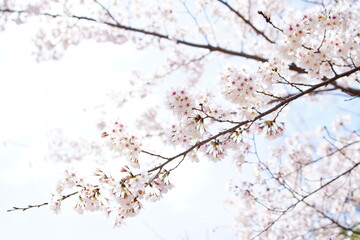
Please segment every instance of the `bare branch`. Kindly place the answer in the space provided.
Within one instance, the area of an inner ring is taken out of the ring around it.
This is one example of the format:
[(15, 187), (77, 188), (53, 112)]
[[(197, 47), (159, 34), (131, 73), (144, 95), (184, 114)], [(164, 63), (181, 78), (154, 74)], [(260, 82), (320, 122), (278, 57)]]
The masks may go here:
[[(26, 207), (14, 207), (11, 209), (7, 210), (7, 212), (15, 211), (20, 210), (20, 211), (24, 211), (34, 208), (38, 208), (44, 206), (49, 205), (49, 202), (45, 202), (45, 203), (33, 205), (29, 205)], [(77, 190), (76, 192), (74, 192), (70, 194), (63, 196), (59, 199), (56, 201), (62, 201), (70, 197), (79, 193)]]
[(248, 25), (259, 35), (265, 38), (268, 42), (272, 43), (276, 43), (275, 42), (268, 38), (263, 32), (258, 29), (248, 20), (239, 12), (236, 10), (226, 2), (222, 0), (216, 0), (226, 6), (228, 9), (234, 13)]
[(267, 231), (288, 212), (290, 211), (288, 210), (294, 209), (299, 203), (303, 202), (308, 198), (314, 194), (318, 192), (338, 179), (350, 173), (357, 167), (360, 165), (360, 162), (359, 162), (355, 164), (350, 168), (344, 172), (343, 172), (330, 180), (305, 196), (297, 200), (297, 202), (291, 205), (284, 211), (273, 221), (264, 229), (252, 238), (253, 239), (255, 239), (260, 236), (265, 232)]
[(271, 20), (269, 16), (265, 15), (266, 14), (262, 11), (258, 11), (258, 14), (262, 16), (265, 20), (267, 23), (268, 23), (274, 28), (282, 32), (283, 32), (283, 30), (275, 26)]

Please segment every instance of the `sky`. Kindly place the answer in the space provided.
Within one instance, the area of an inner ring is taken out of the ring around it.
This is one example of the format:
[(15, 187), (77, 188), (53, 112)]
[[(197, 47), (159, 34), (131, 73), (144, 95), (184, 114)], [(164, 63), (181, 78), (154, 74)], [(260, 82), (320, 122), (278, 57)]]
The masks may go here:
[[(110, 44), (100, 44), (92, 42), (85, 42), (68, 50), (63, 58), (57, 61), (36, 62), (32, 52), (34, 47), (31, 41), (33, 29), (25, 26), (13, 26), (0, 34), (0, 108), (1, 112), (0, 127), (0, 159), (1, 163), (0, 174), (0, 239), (78, 239), (121, 239), (125, 238), (140, 239), (201, 239), (235, 239), (228, 229), (231, 225), (232, 215), (231, 210), (225, 210), (224, 202), (227, 192), (226, 188), (228, 180), (236, 173), (230, 161), (215, 164), (206, 161), (196, 164), (186, 162), (178, 169), (172, 178), (173, 183), (176, 187), (167, 194), (161, 202), (145, 204), (145, 209), (135, 218), (127, 220), (126, 226), (114, 228), (111, 221), (98, 213), (79, 215), (72, 210), (75, 202), (65, 202), (61, 213), (55, 216), (47, 206), (22, 212), (5, 212), (13, 207), (19, 207), (47, 202), (51, 192), (64, 170), (64, 164), (56, 163), (44, 159), (50, 130), (60, 128), (67, 134), (84, 134), (91, 136), (97, 134), (86, 110), (107, 101), (106, 94), (117, 88), (126, 89), (134, 66), (141, 66), (149, 61), (151, 55), (141, 54), (131, 45), (117, 46)], [(126, 111), (126, 115), (137, 114), (133, 112)]]

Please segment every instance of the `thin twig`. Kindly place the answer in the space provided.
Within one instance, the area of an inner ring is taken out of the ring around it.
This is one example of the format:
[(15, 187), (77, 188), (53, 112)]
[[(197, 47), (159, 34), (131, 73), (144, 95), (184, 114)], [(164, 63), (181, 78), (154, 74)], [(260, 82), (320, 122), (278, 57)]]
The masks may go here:
[(280, 215), (265, 228), (252, 238), (250, 239), (255, 239), (267, 231), (278, 221), (290, 210), (295, 208), (299, 203), (304, 202), (304, 200), (308, 198), (314, 194), (321, 190), (341, 177), (348, 174), (353, 170), (360, 165), (360, 162), (358, 162), (349, 169), (333, 178), (327, 182), (323, 185), (311, 192), (305, 196), (304, 196), (295, 203), (291, 205)]
[[(17, 210), (24, 211), (34, 208), (38, 208), (44, 206), (49, 205), (49, 202), (44, 202), (46, 203), (31, 205), (26, 206), (28, 207), (14, 207), (11, 209), (7, 210), (7, 212), (15, 211)], [(70, 194), (63, 196), (59, 199), (56, 201), (62, 201), (72, 196), (77, 194), (78, 192), (79, 194), (79, 191), (75, 191), (77, 192), (74, 192)]]
[(226, 2), (222, 0), (216, 0), (226, 6), (228, 9), (234, 13), (248, 25), (259, 35), (263, 37), (269, 42), (273, 44), (275, 42), (268, 38), (263, 32), (258, 29), (248, 20), (238, 11), (236, 10)]

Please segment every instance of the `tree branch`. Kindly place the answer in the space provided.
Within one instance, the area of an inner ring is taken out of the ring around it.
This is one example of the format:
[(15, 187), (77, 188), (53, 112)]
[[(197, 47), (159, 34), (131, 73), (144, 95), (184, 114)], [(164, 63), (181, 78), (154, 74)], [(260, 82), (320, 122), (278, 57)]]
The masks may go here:
[(335, 181), (341, 177), (348, 174), (353, 170), (360, 165), (360, 162), (359, 162), (355, 164), (350, 168), (344, 172), (338, 175), (316, 189), (305, 196), (304, 196), (296, 201), (295, 203), (291, 205), (284, 211), (273, 221), (264, 229), (252, 238), (250, 239), (255, 239), (267, 231), (278, 221), (291, 209), (295, 208), (299, 203), (304, 202), (306, 205), (305, 200), (314, 194), (321, 190)]
[(226, 6), (230, 11), (234, 13), (248, 25), (259, 35), (263, 37), (269, 42), (273, 44), (275, 43), (275, 42), (268, 38), (263, 32), (258, 29), (248, 20), (241, 14), (226, 2), (222, 0), (216, 0)]
[[(206, 49), (212, 52), (218, 52), (235, 56), (243, 57), (249, 59), (255, 60), (261, 62), (265, 62), (268, 60), (257, 55), (253, 55), (242, 52), (237, 51), (228, 49), (221, 47), (208, 44), (204, 44), (178, 39), (172, 39), (169, 35), (156, 32), (150, 31), (144, 29), (123, 25), (115, 22), (113, 23), (105, 21), (100, 22), (94, 18), (82, 16), (74, 15), (65, 16), (65, 15), (46, 13), (40, 13), (39, 16), (44, 16), (56, 18), (69, 18), (88, 21), (100, 24), (104, 24), (108, 26), (128, 31), (139, 33), (174, 42), (178, 44), (201, 49)], [(31, 14), (27, 12), (22, 10), (4, 9), (0, 9), (0, 12), (8, 13)]]
[(211, 137), (195, 144), (186, 150), (172, 157), (164, 157), (162, 158), (169, 159), (160, 165), (149, 170), (148, 172), (152, 172), (158, 170), (156, 169), (162, 168), (169, 163), (175, 159), (182, 156), (186, 155), (193, 150), (200, 147), (213, 140), (228, 133), (232, 133), (237, 129), (249, 123), (252, 123), (270, 114), (286, 105), (295, 100), (303, 96), (311, 93), (317, 89), (332, 83), (337, 80), (355, 73), (360, 70), (360, 67), (358, 67), (343, 73), (337, 75), (332, 78), (328, 79), (325, 78), (323, 82), (317, 84), (303, 91), (289, 97), (284, 100), (273, 107), (262, 113), (258, 115), (251, 120), (247, 120), (243, 121), (238, 124)]
[[(45, 203), (33, 205), (29, 205), (26, 207), (14, 207), (11, 209), (7, 210), (7, 212), (15, 211), (18, 210), (25, 211), (33, 208), (37, 208), (48, 205), (49, 203), (50, 202), (45, 202)], [(80, 193), (77, 191), (75, 192), (74, 192), (70, 194), (63, 196), (59, 199), (56, 201), (62, 201), (72, 196), (78, 194), (76, 193)]]

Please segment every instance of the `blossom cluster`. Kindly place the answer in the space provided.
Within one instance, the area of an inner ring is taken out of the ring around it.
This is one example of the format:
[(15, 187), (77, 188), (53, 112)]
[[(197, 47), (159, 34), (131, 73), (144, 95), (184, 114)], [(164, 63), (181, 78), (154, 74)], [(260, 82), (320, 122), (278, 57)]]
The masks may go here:
[(65, 191), (73, 190), (77, 190), (78, 200), (74, 207), (75, 211), (81, 215), (85, 212), (102, 211), (105, 215), (114, 219), (114, 225), (118, 226), (122, 224), (126, 218), (136, 216), (143, 207), (143, 200), (150, 201), (158, 201), (172, 186), (168, 178), (169, 173), (164, 171), (161, 172), (133, 174), (128, 166), (124, 166), (121, 170), (121, 175), (115, 177), (99, 169), (94, 172), (94, 176), (93, 183), (86, 182), (83, 178), (79, 177), (76, 172), (67, 170), (64, 178), (57, 183), (56, 191), (52, 196), (52, 200), (49, 207), (55, 212), (60, 212), (62, 201), (66, 199)]
[(139, 155), (141, 151), (140, 146), (141, 148), (141, 144), (136, 136), (128, 134), (124, 125), (117, 122), (115, 122), (114, 127), (110, 133), (104, 132), (102, 133), (102, 137), (108, 139), (108, 146), (115, 152), (120, 154), (120, 156), (124, 156), (128, 160), (132, 167), (136, 168), (140, 168), (139, 161)]
[(285, 126), (284, 122), (277, 123), (276, 121), (272, 120), (266, 120), (264, 121), (260, 121), (258, 124), (258, 128), (259, 132), (264, 132), (262, 131), (266, 130), (266, 134), (265, 132), (266, 137), (271, 139), (279, 137), (283, 135)]
[(300, 67), (307, 71), (310, 75), (319, 79), (323, 77), (330, 77), (334, 75), (332, 66), (352, 64), (359, 65), (359, 48), (360, 40), (356, 27), (359, 23), (359, 20), (355, 13), (359, 10), (359, 6), (355, 5), (350, 8), (339, 8), (330, 6), (325, 11), (319, 8), (316, 8), (308, 11), (299, 19), (294, 21), (284, 29), (284, 33), (278, 48), (278, 53), (287, 61), (296, 63)]
[(257, 81), (256, 75), (248, 74), (246, 70), (244, 69), (239, 70), (234, 67), (228, 67), (221, 77), (221, 81), (224, 85), (223, 90), (224, 97), (231, 102), (240, 105), (239, 109), (244, 115), (245, 119), (252, 119), (256, 113), (256, 109), (260, 108), (264, 101), (263, 95), (258, 94), (257, 91), (260, 90), (259, 85), (259, 81)]

